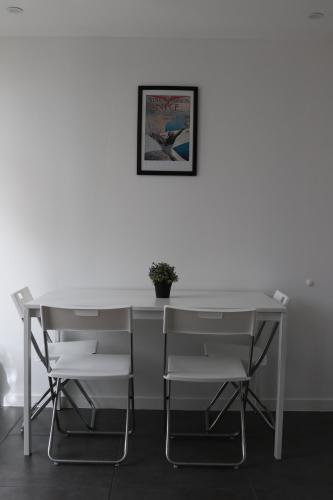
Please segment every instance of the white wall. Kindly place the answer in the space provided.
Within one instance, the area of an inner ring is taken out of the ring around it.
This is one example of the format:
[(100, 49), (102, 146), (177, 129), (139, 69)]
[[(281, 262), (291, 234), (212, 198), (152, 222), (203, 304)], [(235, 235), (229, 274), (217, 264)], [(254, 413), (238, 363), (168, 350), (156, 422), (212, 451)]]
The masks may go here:
[[(328, 43), (140, 40), (132, 39), (2, 39), (0, 45), (0, 335), (1, 386), (5, 405), (22, 403), (23, 380), (21, 327), (8, 294), (28, 283), (35, 295), (60, 287), (78, 285), (101, 285), (117, 287), (151, 287), (146, 272), (152, 260), (164, 259), (176, 266), (180, 276), (179, 288), (259, 289), (270, 292), (279, 287), (291, 296), (288, 335), (287, 399), (289, 408), (333, 408), (332, 266), (333, 246), (332, 226), (333, 148), (333, 45)], [(139, 84), (186, 84), (199, 86), (199, 124), (198, 177), (189, 178), (136, 176), (137, 88)], [(142, 359), (156, 363), (159, 340), (158, 324), (138, 326)], [(160, 384), (148, 385), (141, 366), (138, 394), (148, 406), (159, 397)], [(261, 384), (263, 396), (272, 398), (273, 364)], [(42, 371), (36, 364), (33, 393), (38, 394), (44, 385)], [(315, 279), (315, 288), (305, 287), (306, 278)]]

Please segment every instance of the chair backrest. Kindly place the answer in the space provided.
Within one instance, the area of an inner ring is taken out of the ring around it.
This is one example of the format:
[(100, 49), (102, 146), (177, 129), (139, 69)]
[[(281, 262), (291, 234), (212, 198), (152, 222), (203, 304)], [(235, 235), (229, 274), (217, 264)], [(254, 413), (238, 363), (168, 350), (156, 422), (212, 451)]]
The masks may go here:
[(290, 300), (288, 296), (282, 292), (278, 290), (276, 290), (273, 296), (274, 299), (283, 305), (287, 306)]
[(41, 306), (41, 320), (43, 331), (53, 330), (68, 331), (102, 331), (122, 333), (123, 332), (132, 333), (132, 310), (131, 306), (126, 306), (111, 308), (94, 309), (90, 308), (61, 308), (57, 307)]
[(254, 335), (255, 319), (256, 314), (255, 310), (243, 309), (222, 309), (218, 310), (214, 309), (184, 309), (168, 306), (164, 306), (163, 334), (190, 334), (229, 335)]
[(25, 287), (11, 294), (12, 299), (15, 305), (19, 315), (22, 320), (24, 319), (24, 307), (26, 303), (34, 299), (28, 287)]

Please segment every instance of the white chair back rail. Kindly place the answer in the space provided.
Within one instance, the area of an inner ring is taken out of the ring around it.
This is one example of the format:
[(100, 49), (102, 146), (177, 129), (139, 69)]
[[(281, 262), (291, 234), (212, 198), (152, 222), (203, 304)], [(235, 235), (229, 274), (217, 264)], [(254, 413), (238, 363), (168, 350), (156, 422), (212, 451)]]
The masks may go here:
[(13, 301), (15, 305), (19, 315), (22, 320), (24, 319), (24, 307), (26, 303), (34, 299), (28, 287), (24, 287), (11, 295)]
[(163, 334), (180, 334), (235, 335), (249, 335), (253, 337), (256, 318), (256, 314), (255, 310), (245, 309), (183, 309), (169, 306), (165, 306), (164, 313)]
[(285, 306), (287, 306), (290, 300), (288, 296), (282, 292), (278, 290), (276, 290), (273, 296), (274, 299), (280, 303)]
[(45, 306), (41, 306), (41, 318), (42, 326), (44, 331), (50, 330), (83, 331), (106, 331), (110, 333), (132, 333), (132, 308), (128, 306), (104, 309), (70, 308), (62, 308)]

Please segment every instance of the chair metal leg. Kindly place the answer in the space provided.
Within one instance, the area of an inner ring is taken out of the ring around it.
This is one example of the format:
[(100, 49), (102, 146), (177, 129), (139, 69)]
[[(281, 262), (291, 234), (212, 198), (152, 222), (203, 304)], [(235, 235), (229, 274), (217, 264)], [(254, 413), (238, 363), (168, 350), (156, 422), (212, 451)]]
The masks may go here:
[(206, 410), (207, 412), (212, 408), (216, 401), (217, 401), (224, 391), (229, 384), (229, 382), (225, 382), (220, 388), (215, 395), (211, 401), (209, 405)]
[(126, 412), (125, 428), (125, 432), (101, 432), (92, 430), (88, 431), (66, 431), (66, 434), (71, 435), (79, 434), (88, 435), (120, 435), (124, 436), (124, 443), (122, 455), (118, 458), (114, 460), (97, 460), (75, 459), (66, 459), (53, 455), (54, 434), (57, 415), (57, 402), (61, 392), (63, 389), (60, 378), (57, 382), (55, 398), (53, 402), (53, 408), (51, 426), (48, 447), (48, 456), (50, 460), (56, 463), (99, 464), (110, 464), (117, 465), (124, 461), (127, 455), (128, 450), (129, 421), (131, 394), (131, 379), (128, 380), (128, 392)]
[[(218, 414), (212, 423), (210, 423), (209, 412), (216, 402), (220, 397), (229, 384), (229, 382), (225, 382), (219, 389), (213, 398), (208, 406), (205, 411), (205, 426), (206, 432), (212, 431), (218, 422), (227, 411), (230, 407), (238, 395), (239, 391), (237, 384), (235, 384), (236, 390), (233, 395), (228, 402)], [(235, 433), (221, 434), (219, 435), (223, 436), (233, 438), (239, 436), (239, 432), (233, 432)], [(215, 436), (219, 434), (215, 433), (211, 436)]]
[[(71, 380), (66, 380), (61, 383), (62, 391), (65, 396), (68, 400), (73, 408), (84, 423), (88, 429), (93, 429), (95, 424), (96, 408), (93, 401), (87, 393), (80, 382), (77, 380), (73, 380), (74, 383), (78, 388), (90, 406), (91, 408), (91, 412), (90, 423), (87, 422), (79, 408), (76, 404), (74, 400), (67, 391), (64, 387)], [(57, 410), (60, 410), (59, 404)]]
[[(264, 405), (251, 389), (249, 389), (249, 393), (247, 399), (247, 404), (263, 419), (266, 424), (271, 430), (275, 431), (275, 422), (274, 417), (267, 407)], [(253, 398), (257, 404), (254, 403), (251, 399), (252, 398)]]
[(95, 423), (96, 411), (96, 407), (93, 401), (86, 391), (82, 385), (78, 380), (75, 380), (73, 381), (90, 406), (91, 408), (91, 413), (90, 428), (94, 428)]
[[(259, 415), (271, 430), (275, 431), (275, 423), (274, 418), (272, 414), (269, 410), (262, 402), (255, 393), (248, 385), (246, 392), (245, 402)], [(254, 399), (254, 402), (250, 399)], [(246, 405), (245, 408), (246, 410)]]
[(209, 430), (210, 425), (209, 424), (209, 413), (210, 409), (214, 406), (215, 402), (217, 401), (228, 385), (230, 383), (226, 382), (220, 387), (220, 388), (212, 399), (208, 406), (205, 410), (205, 422), (206, 430)]
[[(218, 414), (211, 424), (210, 425), (208, 420), (208, 431), (212, 431), (216, 425), (231, 406), (238, 396), (240, 392), (240, 391), (239, 387), (235, 386), (237, 387), (232, 396)], [(240, 433), (235, 433), (232, 435), (236, 436)]]
[(134, 433), (135, 429), (135, 406), (134, 387), (134, 379), (133, 376), (130, 380), (130, 394), (131, 408), (132, 424), (131, 429), (129, 432), (130, 434)]
[(51, 424), (50, 434), (49, 438), (48, 447), (48, 455), (51, 460), (52, 460), (51, 455), (51, 451), (54, 439), (54, 430), (56, 421), (57, 405), (58, 398), (59, 394), (59, 389), (61, 381), (62, 380), (58, 379), (56, 387), (56, 395), (54, 400), (53, 398), (53, 406)]
[[(78, 415), (88, 429), (92, 429), (94, 425), (95, 419), (95, 414), (96, 410), (94, 406), (92, 409), (92, 413), (90, 423), (87, 422), (82, 413), (80, 409), (76, 404), (72, 397), (70, 395), (65, 387), (71, 380), (63, 380), (60, 385), (60, 394), (62, 391), (64, 395), (68, 400), (74, 410)], [(56, 418), (58, 431), (64, 434), (68, 435), (70, 432), (62, 428), (57, 411), (56, 416)], [(57, 410), (61, 410), (62, 409), (59, 404), (58, 405)], [(59, 396), (58, 403), (59, 403), (60, 398)], [(75, 379), (73, 382), (77, 382)], [(53, 383), (56, 384), (56, 382)]]
[(275, 428), (275, 424), (274, 417), (272, 413), (263, 403), (254, 392), (250, 387), (249, 389), (249, 393), (253, 399), (257, 402), (261, 409), (267, 416), (267, 418), (271, 425), (274, 431)]
[[(208, 417), (208, 421), (206, 417), (205, 424), (205, 432), (199, 433), (172, 433), (170, 437), (205, 437), (210, 438), (208, 437), (215, 438), (219, 437), (222, 438), (227, 438), (232, 439), (239, 436), (240, 432), (239, 431), (233, 432), (223, 433), (211, 432), (214, 428), (216, 424), (228, 410), (239, 395), (241, 389), (237, 388), (232, 396), (211, 424), (209, 422), (209, 414)], [(207, 414), (205, 411), (205, 418)]]
[[(249, 386), (247, 389), (246, 403), (261, 417), (269, 428), (274, 431), (275, 429), (275, 423), (274, 418), (272, 414), (269, 410), (262, 402)], [(208, 426), (209, 411), (221, 395), (225, 387), (223, 386), (226, 384), (223, 384), (210, 404), (205, 411), (206, 421), (206, 429), (211, 431), (217, 424), (221, 419), (224, 413), (224, 409), (220, 412), (213, 422)], [(236, 389), (237, 387), (237, 383), (231, 383)], [(232, 399), (234, 397), (235, 393), (231, 398)], [(228, 400), (232, 403), (234, 401)], [(254, 401), (253, 403), (252, 398)]]
[(87, 422), (82, 413), (76, 404), (73, 399), (63, 385), (61, 385), (61, 390), (64, 394), (80, 418), (81, 420), (88, 429), (92, 429), (93, 428), (89, 425), (91, 424)]
[[(245, 425), (245, 410), (243, 390), (243, 384), (240, 382), (236, 397), (239, 396), (240, 402), (240, 414), (242, 447), (242, 451), (240, 460), (235, 462), (207, 462), (195, 461), (197, 462), (179, 461), (171, 458), (170, 447), (171, 436), (176, 436), (177, 434), (171, 433), (170, 425), (171, 407), (171, 381), (167, 380), (165, 397), (166, 413), (166, 431), (165, 452), (167, 460), (176, 467), (179, 466), (205, 466), (232, 467), (239, 467), (244, 461), (246, 457)], [(198, 437), (203, 435), (206, 437), (210, 435), (205, 434), (196, 434)], [(187, 435), (194, 438), (195, 434), (188, 434)], [(182, 436), (186, 436), (184, 433)]]
[[(56, 398), (56, 392), (54, 390), (54, 384), (56, 384), (56, 389), (57, 387), (57, 381), (52, 381), (52, 380), (49, 376), (48, 380), (49, 380), (50, 391), (52, 396), (52, 404), (54, 405)], [(55, 417), (57, 428), (60, 433), (65, 434), (66, 434), (66, 432), (61, 426), (60, 421), (58, 416), (58, 412), (56, 412)], [(63, 384), (64, 387), (65, 385), (68, 381), (64, 381)], [(57, 400), (57, 410), (58, 408), (58, 398)], [(61, 381), (60, 383), (60, 388), (61, 386)]]
[[(65, 432), (69, 435), (76, 434), (74, 435), (83, 434), (91, 434), (91, 432), (94, 428), (95, 418), (96, 412), (97, 410), (95, 406), (92, 409), (93, 412), (90, 423), (87, 422), (80, 409), (76, 404), (67, 391), (62, 388), (62, 392), (63, 392), (78, 415), (85, 425), (90, 431), (72, 430), (68, 430)], [(132, 377), (130, 380), (130, 396), (131, 422), (131, 428), (129, 428), (129, 435), (133, 434), (135, 429), (135, 414), (134, 391), (134, 381)], [(108, 431), (110, 432), (102, 431), (104, 432), (95, 431), (95, 434), (112, 435), (121, 435), (124, 433), (120, 431)], [(90, 399), (93, 405), (93, 403), (88, 394), (87, 395), (87, 400)], [(84, 390), (82, 386), (80, 387)]]
[[(53, 396), (51, 392), (51, 388), (50, 386), (32, 407), (31, 410), (31, 421), (38, 417), (38, 416), (47, 406), (52, 400)], [(91, 407), (92, 412), (91, 419), (89, 427), (94, 428), (96, 409), (94, 403), (82, 386), (77, 380), (72, 381), (75, 383)], [(71, 398), (71, 403), (76, 412), (80, 414), (80, 410)], [(69, 401), (70, 399), (67, 391), (64, 392)], [(62, 386), (66, 385), (69, 382), (67, 381), (62, 382)], [(52, 382), (53, 390), (55, 387), (57, 382)], [(24, 432), (23, 425), (21, 427), (21, 432)]]
[[(33, 421), (47, 406), (52, 400), (52, 396), (50, 395), (43, 403), (42, 405), (34, 406), (32, 410), (33, 410), (31, 414), (30, 420)], [(50, 391), (47, 391), (48, 394), (51, 394), (50, 393)]]
[[(37, 416), (45, 407), (51, 400), (52, 398), (50, 388), (48, 388), (44, 393), (32, 407), (31, 410), (31, 420), (32, 420), (37, 417)], [(42, 401), (46, 398), (48, 398), (47, 401)]]
[(241, 425), (242, 447), (242, 456), (241, 460), (239, 464), (236, 464), (236, 468), (244, 462), (246, 458), (246, 447), (245, 426), (245, 417), (246, 401), (246, 397), (243, 392), (244, 391), (243, 387), (244, 385), (241, 381), (240, 386), (240, 411)]
[[(32, 413), (37, 409), (46, 397), (50, 397), (51, 392), (49, 387), (44, 393), (32, 407), (31, 410)], [(55, 384), (54, 385), (55, 387)]]
[(166, 428), (167, 420), (166, 415), (167, 409), (166, 405), (167, 393), (167, 382), (165, 378), (163, 378), (163, 416), (164, 426), (164, 430), (166, 433)]
[[(34, 405), (31, 409), (30, 421), (31, 420), (32, 421), (37, 418), (37, 417), (47, 406), (52, 400), (52, 396), (49, 388)], [(24, 426), (22, 425), (20, 429), (20, 430), (23, 434), (24, 431)], [(44, 398), (48, 396), (48, 395), (50, 396), (46, 399)], [(42, 400), (45, 399), (45, 401)]]

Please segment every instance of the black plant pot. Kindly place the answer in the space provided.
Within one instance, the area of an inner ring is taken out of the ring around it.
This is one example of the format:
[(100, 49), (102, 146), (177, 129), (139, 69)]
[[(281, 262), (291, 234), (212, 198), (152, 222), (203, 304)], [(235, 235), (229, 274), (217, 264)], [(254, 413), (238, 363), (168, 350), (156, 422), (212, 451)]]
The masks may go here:
[(162, 283), (156, 283), (154, 284), (157, 298), (169, 298), (170, 296), (170, 292), (172, 283), (164, 282), (160, 282)]

